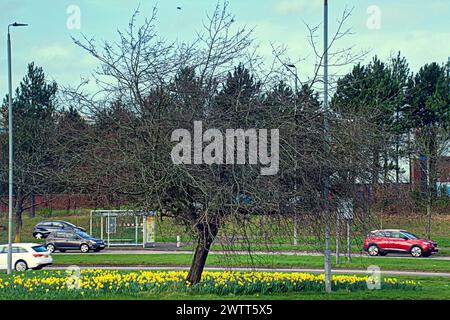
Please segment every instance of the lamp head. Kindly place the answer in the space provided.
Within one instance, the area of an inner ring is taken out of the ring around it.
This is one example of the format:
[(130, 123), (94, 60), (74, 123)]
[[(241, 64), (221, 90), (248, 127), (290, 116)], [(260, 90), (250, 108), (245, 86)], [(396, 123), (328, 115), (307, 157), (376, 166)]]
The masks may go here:
[(24, 23), (19, 23), (15, 22), (11, 25), (14, 27), (27, 26), (29, 25)]
[(8, 32), (10, 28), (11, 27), (24, 27), (29, 25), (24, 23), (19, 23), (15, 22), (13, 23), (8, 25)]

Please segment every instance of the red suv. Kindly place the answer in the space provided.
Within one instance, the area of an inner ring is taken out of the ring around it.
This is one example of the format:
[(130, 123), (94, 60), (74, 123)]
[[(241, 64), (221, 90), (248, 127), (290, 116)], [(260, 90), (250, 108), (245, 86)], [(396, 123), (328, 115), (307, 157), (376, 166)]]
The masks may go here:
[(402, 230), (396, 230), (391, 229), (387, 230), (377, 230), (373, 231), (367, 235), (364, 241), (364, 250), (367, 251), (370, 256), (375, 256), (379, 255), (383, 256), (389, 253), (409, 253), (414, 257), (418, 257), (422, 256), (427, 257), (438, 252), (437, 243), (433, 241), (420, 238), (409, 232)]

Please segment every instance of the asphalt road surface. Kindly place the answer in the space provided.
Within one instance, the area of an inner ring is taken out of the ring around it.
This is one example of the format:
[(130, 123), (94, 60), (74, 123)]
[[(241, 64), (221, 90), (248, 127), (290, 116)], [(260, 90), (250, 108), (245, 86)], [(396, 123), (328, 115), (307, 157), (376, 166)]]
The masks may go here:
[[(136, 255), (145, 254), (192, 254), (192, 251), (184, 250), (163, 250), (141, 249), (119, 249), (116, 248), (112, 249), (106, 249), (100, 252), (92, 252), (87, 254), (103, 255), (104, 254)], [(313, 252), (285, 251), (252, 251), (251, 253), (254, 255), (284, 255), (295, 256), (293, 255), (302, 256), (323, 256), (323, 253)], [(381, 258), (391, 258), (414, 259), (418, 259), (406, 254), (389, 254)], [(248, 251), (211, 251), (211, 254), (238, 254), (245, 255), (249, 253)], [(450, 256), (435, 255), (425, 258), (418, 258), (421, 259), (425, 259), (446, 260), (450, 261)], [(57, 252), (53, 254), (62, 255), (79, 254), (79, 251), (70, 251), (72, 252), (61, 253)], [(368, 256), (364, 253), (353, 253), (351, 257), (355, 257)], [(341, 257), (346, 257), (343, 253)]]

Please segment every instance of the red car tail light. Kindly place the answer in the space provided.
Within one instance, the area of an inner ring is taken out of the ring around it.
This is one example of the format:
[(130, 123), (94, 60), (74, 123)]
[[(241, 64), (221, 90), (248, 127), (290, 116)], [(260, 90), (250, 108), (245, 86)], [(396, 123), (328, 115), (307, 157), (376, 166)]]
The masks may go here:
[(33, 257), (39, 258), (37, 257), (42, 257), (45, 255), (43, 254), (33, 254)]

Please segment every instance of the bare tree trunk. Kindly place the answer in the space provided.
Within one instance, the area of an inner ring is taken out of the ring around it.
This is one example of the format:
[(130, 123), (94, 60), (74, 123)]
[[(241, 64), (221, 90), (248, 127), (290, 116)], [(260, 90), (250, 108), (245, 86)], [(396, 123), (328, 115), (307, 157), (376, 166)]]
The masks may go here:
[(383, 183), (387, 183), (388, 181), (389, 172), (388, 167), (388, 158), (386, 150), (384, 150), (383, 155)]
[(298, 216), (296, 212), (294, 215), (294, 245), (297, 246), (298, 244)]
[(351, 259), (351, 239), (350, 235), (351, 229), (350, 231), (351, 225), (351, 224), (349, 220), (347, 218), (347, 225), (346, 223), (347, 231), (347, 259), (350, 263)]
[(340, 255), (339, 257), (340, 251), (339, 245), (340, 239), (340, 221), (339, 212), (337, 212), (336, 225), (336, 264), (339, 264), (340, 262)]
[(66, 195), (67, 198), (66, 211), (67, 214), (70, 214), (71, 203), (71, 199), (70, 195)]
[(29, 211), (29, 214), (30, 218), (34, 218), (36, 213), (36, 210), (35, 205), (36, 207), (35, 198), (35, 194), (33, 193), (30, 198), (31, 204)]
[(399, 135), (397, 135), (396, 138), (395, 149), (396, 147), (395, 164), (395, 175), (396, 184), (399, 184), (400, 181), (399, 176), (400, 172), (399, 163)]
[(376, 148), (373, 152), (373, 158), (372, 177), (372, 183), (373, 185), (377, 185), (379, 181), (379, 152)]
[(432, 185), (431, 162), (431, 155), (427, 155), (427, 203), (426, 207), (427, 215), (427, 223), (426, 230), (427, 238), (430, 239), (431, 237), (431, 231), (432, 211), (432, 201), (433, 193), (432, 195), (433, 190)]
[(211, 246), (217, 234), (218, 230), (218, 226), (215, 224), (208, 224), (204, 223), (197, 226), (198, 234), (198, 239), (196, 248), (192, 263), (186, 280), (192, 285), (194, 285), (200, 282), (201, 278)]
[(325, 220), (325, 257), (324, 262), (325, 284), (325, 288), (326, 292), (330, 292), (332, 291), (331, 282), (332, 277), (331, 270), (331, 249), (330, 251), (331, 243), (331, 226), (330, 218), (329, 209), (327, 206), (326, 210), (325, 215), (326, 222)]
[(15, 206), (15, 233), (14, 242), (21, 242), (21, 233), (23, 224), (22, 217), (23, 209), (23, 205), (24, 199), (22, 195), (18, 191)]

